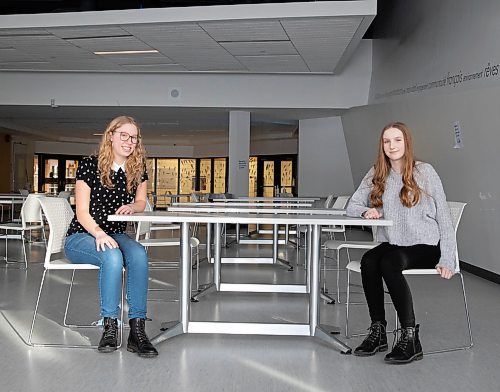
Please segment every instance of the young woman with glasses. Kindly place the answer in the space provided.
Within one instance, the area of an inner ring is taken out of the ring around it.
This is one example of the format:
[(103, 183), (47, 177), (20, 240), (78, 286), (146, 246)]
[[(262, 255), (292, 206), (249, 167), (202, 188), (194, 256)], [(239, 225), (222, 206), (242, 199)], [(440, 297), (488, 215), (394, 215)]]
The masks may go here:
[(76, 200), (76, 215), (68, 230), (65, 245), (66, 256), (72, 263), (89, 263), (99, 266), (99, 285), (101, 312), (103, 319), (103, 333), (97, 351), (106, 353), (115, 351), (117, 347), (119, 305), (121, 296), (121, 285), (122, 269), (127, 268), (126, 295), (129, 307), (128, 313), (130, 328), (127, 350), (136, 353), (142, 357), (154, 357), (158, 354), (145, 333), (145, 323), (147, 312), (148, 266), (147, 255), (143, 247), (125, 233), (126, 222), (111, 222), (107, 220), (109, 214), (131, 214), (144, 211), (146, 205), (147, 189), (147, 179), (145, 151), (141, 141), (140, 129), (133, 117), (121, 116), (111, 120), (102, 137), (98, 155), (85, 158), (81, 161), (77, 169), (75, 194)]

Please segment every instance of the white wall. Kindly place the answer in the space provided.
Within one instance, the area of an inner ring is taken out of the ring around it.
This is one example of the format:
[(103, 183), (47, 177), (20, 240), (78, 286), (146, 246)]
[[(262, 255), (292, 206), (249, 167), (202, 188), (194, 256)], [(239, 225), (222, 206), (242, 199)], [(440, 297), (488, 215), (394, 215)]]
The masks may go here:
[[(458, 233), (460, 259), (483, 269), (500, 274), (500, 167), (500, 157), (498, 151), (500, 144), (500, 113), (498, 101), (500, 94), (500, 74), (492, 75), (484, 70), (488, 63), (496, 66), (500, 59), (499, 22), (500, 2), (493, 0), (471, 2), (466, 0), (420, 1), (401, 0), (390, 18), (381, 23), (393, 30), (385, 32), (390, 39), (373, 43), (374, 63), (370, 96), (373, 104), (349, 110), (342, 118), (355, 186), (374, 162), (379, 133), (383, 126), (390, 121), (399, 120), (407, 123), (413, 131), (417, 158), (432, 163), (440, 175), (449, 200), (468, 202)], [(449, 72), (463, 76), (455, 79), (456, 83), (430, 88), (427, 81), (442, 79)], [(461, 124), (463, 149), (455, 149), (453, 125), (457, 121)], [(481, 78), (464, 81), (463, 75), (476, 71), (484, 73)], [(426, 86), (419, 93), (410, 88), (415, 85)], [(383, 96), (388, 91), (398, 92)]]
[(342, 124), (340, 117), (300, 120), (299, 125), (298, 183), (298, 196), (320, 196), (324, 197), (332, 193), (339, 195), (351, 194), (353, 190), (353, 184)]

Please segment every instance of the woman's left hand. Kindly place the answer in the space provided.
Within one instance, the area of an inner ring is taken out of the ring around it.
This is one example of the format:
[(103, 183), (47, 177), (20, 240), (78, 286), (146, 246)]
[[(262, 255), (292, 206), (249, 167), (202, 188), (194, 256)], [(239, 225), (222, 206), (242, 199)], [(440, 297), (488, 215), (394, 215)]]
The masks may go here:
[(136, 212), (131, 204), (127, 204), (120, 207), (116, 210), (116, 214), (121, 215), (121, 214), (126, 215), (133, 214)]
[(436, 269), (442, 278), (446, 279), (450, 279), (454, 274), (455, 273), (451, 270), (445, 267), (443, 267), (437, 266)]

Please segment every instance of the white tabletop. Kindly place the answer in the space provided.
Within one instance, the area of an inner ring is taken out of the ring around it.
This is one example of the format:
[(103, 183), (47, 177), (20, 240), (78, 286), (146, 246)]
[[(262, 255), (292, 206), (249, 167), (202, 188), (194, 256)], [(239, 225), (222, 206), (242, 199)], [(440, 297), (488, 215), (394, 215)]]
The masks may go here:
[(238, 213), (229, 213), (222, 215), (206, 213), (171, 212), (167, 211), (156, 211), (152, 212), (146, 212), (127, 215), (109, 215), (107, 220), (114, 221), (147, 221), (155, 223), (175, 222), (180, 223), (184, 222), (191, 223), (237, 223), (246, 224), (250, 223), (267, 224), (289, 224), (312, 225), (341, 225), (374, 226), (392, 226), (392, 221), (385, 219), (369, 219), (348, 217), (341, 215), (328, 215), (276, 214)]
[(222, 208), (229, 207), (259, 207), (263, 208), (268, 207), (285, 207), (289, 209), (292, 208), (299, 208), (310, 207), (313, 205), (310, 203), (306, 203), (294, 204), (278, 202), (276, 203), (264, 203), (246, 202), (240, 203), (236, 202), (230, 203), (223, 203), (201, 202), (185, 203), (177, 202), (172, 204), (172, 206), (185, 207), (190, 207), (188, 206), (197, 207), (218, 207)]
[(0, 193), (0, 199), (23, 199), (27, 197), (28, 196), (24, 196), (19, 193)]
[(212, 199), (215, 202), (226, 202), (230, 203), (239, 202), (286, 202), (292, 203), (309, 202), (314, 202), (321, 199), (320, 198), (314, 197), (305, 198), (301, 197), (238, 197), (236, 198), (227, 199), (217, 198)]
[(212, 213), (246, 213), (269, 214), (298, 214), (321, 215), (345, 215), (345, 210), (341, 209), (306, 208), (303, 206), (277, 206), (273, 205), (255, 206), (233, 206), (233, 204), (229, 205), (215, 205), (212, 203), (206, 206), (200, 206), (195, 203), (190, 205), (175, 205), (167, 208), (168, 211), (175, 212)]

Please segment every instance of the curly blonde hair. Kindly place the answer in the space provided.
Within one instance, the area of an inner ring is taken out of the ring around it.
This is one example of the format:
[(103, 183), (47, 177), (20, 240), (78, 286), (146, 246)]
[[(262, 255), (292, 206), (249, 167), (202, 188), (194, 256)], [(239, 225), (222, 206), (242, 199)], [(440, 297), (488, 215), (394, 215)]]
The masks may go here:
[(410, 208), (418, 204), (421, 198), (422, 191), (419, 187), (415, 179), (413, 174), (415, 163), (413, 148), (413, 143), (411, 133), (407, 125), (401, 122), (393, 122), (386, 125), (382, 131), (379, 139), (378, 156), (374, 166), (374, 173), (372, 181), (373, 187), (369, 196), (370, 203), (372, 207), (379, 208), (383, 206), (382, 196), (385, 190), (386, 181), (391, 169), (390, 161), (384, 151), (384, 145), (383, 136), (385, 131), (391, 128), (395, 128), (399, 130), (403, 133), (405, 149), (403, 160), (402, 176), (403, 186), (399, 194), (401, 202), (405, 207)]
[(102, 185), (109, 189), (115, 187), (110, 176), (114, 157), (111, 140), (111, 136), (114, 131), (125, 124), (133, 124), (137, 129), (137, 143), (132, 153), (125, 162), (125, 169), (127, 176), (127, 192), (131, 193), (134, 187), (136, 187), (140, 184), (146, 165), (146, 153), (140, 136), (141, 132), (140, 128), (134, 118), (127, 116), (120, 116), (113, 119), (108, 125), (101, 139), (98, 154), (98, 168), (100, 172), (100, 176)]

